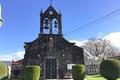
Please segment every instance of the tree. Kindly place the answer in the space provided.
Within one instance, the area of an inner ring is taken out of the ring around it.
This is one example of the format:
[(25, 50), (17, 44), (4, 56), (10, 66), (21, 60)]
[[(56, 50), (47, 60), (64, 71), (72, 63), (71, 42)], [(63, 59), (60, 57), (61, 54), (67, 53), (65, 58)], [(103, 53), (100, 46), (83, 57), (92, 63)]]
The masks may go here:
[(81, 47), (85, 50), (83, 51), (87, 52), (96, 57), (101, 57), (110, 56), (112, 52), (113, 53), (116, 53), (117, 49), (117, 48), (112, 45), (111, 45), (110, 41), (105, 39), (99, 38), (93, 38), (89, 39), (86, 43), (85, 41)]

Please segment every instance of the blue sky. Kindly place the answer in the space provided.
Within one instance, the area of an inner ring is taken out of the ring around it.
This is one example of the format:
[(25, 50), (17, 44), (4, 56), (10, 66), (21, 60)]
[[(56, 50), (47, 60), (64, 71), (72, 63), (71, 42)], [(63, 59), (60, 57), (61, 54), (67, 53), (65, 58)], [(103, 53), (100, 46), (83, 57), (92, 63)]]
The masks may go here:
[[(40, 25), (40, 19), (39, 14), (41, 9), (46, 10), (50, 3), (49, 4), (49, 0), (0, 0), (0, 4), (2, 5), (2, 18), (3, 18), (5, 22), (0, 29), (0, 54), (8, 54), (10, 53), (24, 50), (23, 45), (24, 47), (24, 42), (28, 42), (33, 40), (37, 38), (39, 31)], [(120, 0), (53, 0), (53, 4), (54, 8), (58, 11), (61, 11), (62, 15), (62, 18), (63, 34), (69, 33), (68, 32), (77, 28), (94, 20), (103, 16), (116, 10), (120, 8)], [(95, 37), (102, 34), (103, 35), (104, 33), (104, 35), (115, 32), (120, 32), (120, 15), (116, 15), (118, 16), (115, 16), (105, 20), (105, 21), (91, 25), (87, 27), (80, 29), (77, 31), (73, 33), (69, 34), (69, 38), (66, 35), (65, 38), (69, 39), (80, 41), (85, 40), (92, 37)]]

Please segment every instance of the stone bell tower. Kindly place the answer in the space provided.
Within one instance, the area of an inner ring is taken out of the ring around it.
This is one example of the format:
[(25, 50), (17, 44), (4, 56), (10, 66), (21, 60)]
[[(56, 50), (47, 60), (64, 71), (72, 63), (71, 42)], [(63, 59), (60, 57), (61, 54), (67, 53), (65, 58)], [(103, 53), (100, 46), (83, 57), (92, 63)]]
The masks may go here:
[(62, 29), (61, 16), (62, 16), (60, 12), (59, 14), (52, 6), (51, 4), (45, 12), (44, 13), (41, 9), (40, 18), (41, 16), (40, 23), (40, 34), (51, 34), (62, 35)]

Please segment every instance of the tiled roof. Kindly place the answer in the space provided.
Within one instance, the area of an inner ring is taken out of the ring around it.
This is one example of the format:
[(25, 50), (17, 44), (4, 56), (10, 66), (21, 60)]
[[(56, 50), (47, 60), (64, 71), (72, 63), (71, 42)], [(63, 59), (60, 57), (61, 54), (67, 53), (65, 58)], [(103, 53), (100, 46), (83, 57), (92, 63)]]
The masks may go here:
[(23, 59), (16, 61), (12, 61), (12, 63), (10, 64), (15, 65), (23, 64)]

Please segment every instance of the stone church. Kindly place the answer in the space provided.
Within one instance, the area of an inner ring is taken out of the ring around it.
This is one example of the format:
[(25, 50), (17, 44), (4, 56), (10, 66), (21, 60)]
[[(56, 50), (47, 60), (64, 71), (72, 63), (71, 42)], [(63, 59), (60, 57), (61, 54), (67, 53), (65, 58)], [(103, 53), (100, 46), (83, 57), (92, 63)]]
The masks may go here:
[(21, 73), (24, 74), (24, 67), (28, 65), (39, 65), (41, 68), (41, 79), (39, 80), (52, 79), (63, 79), (65, 75), (65, 74), (69, 72), (71, 75), (71, 73), (68, 69), (68, 64), (84, 64), (84, 58), (83, 49), (75, 45), (75, 43), (71, 43), (64, 38), (62, 32), (62, 14), (54, 9), (52, 5), (50, 5), (47, 10), (43, 11), (41, 9), (40, 16), (40, 32), (37, 38), (31, 42), (25, 42), (25, 46), (24, 47), (25, 49), (25, 53), (22, 65)]

